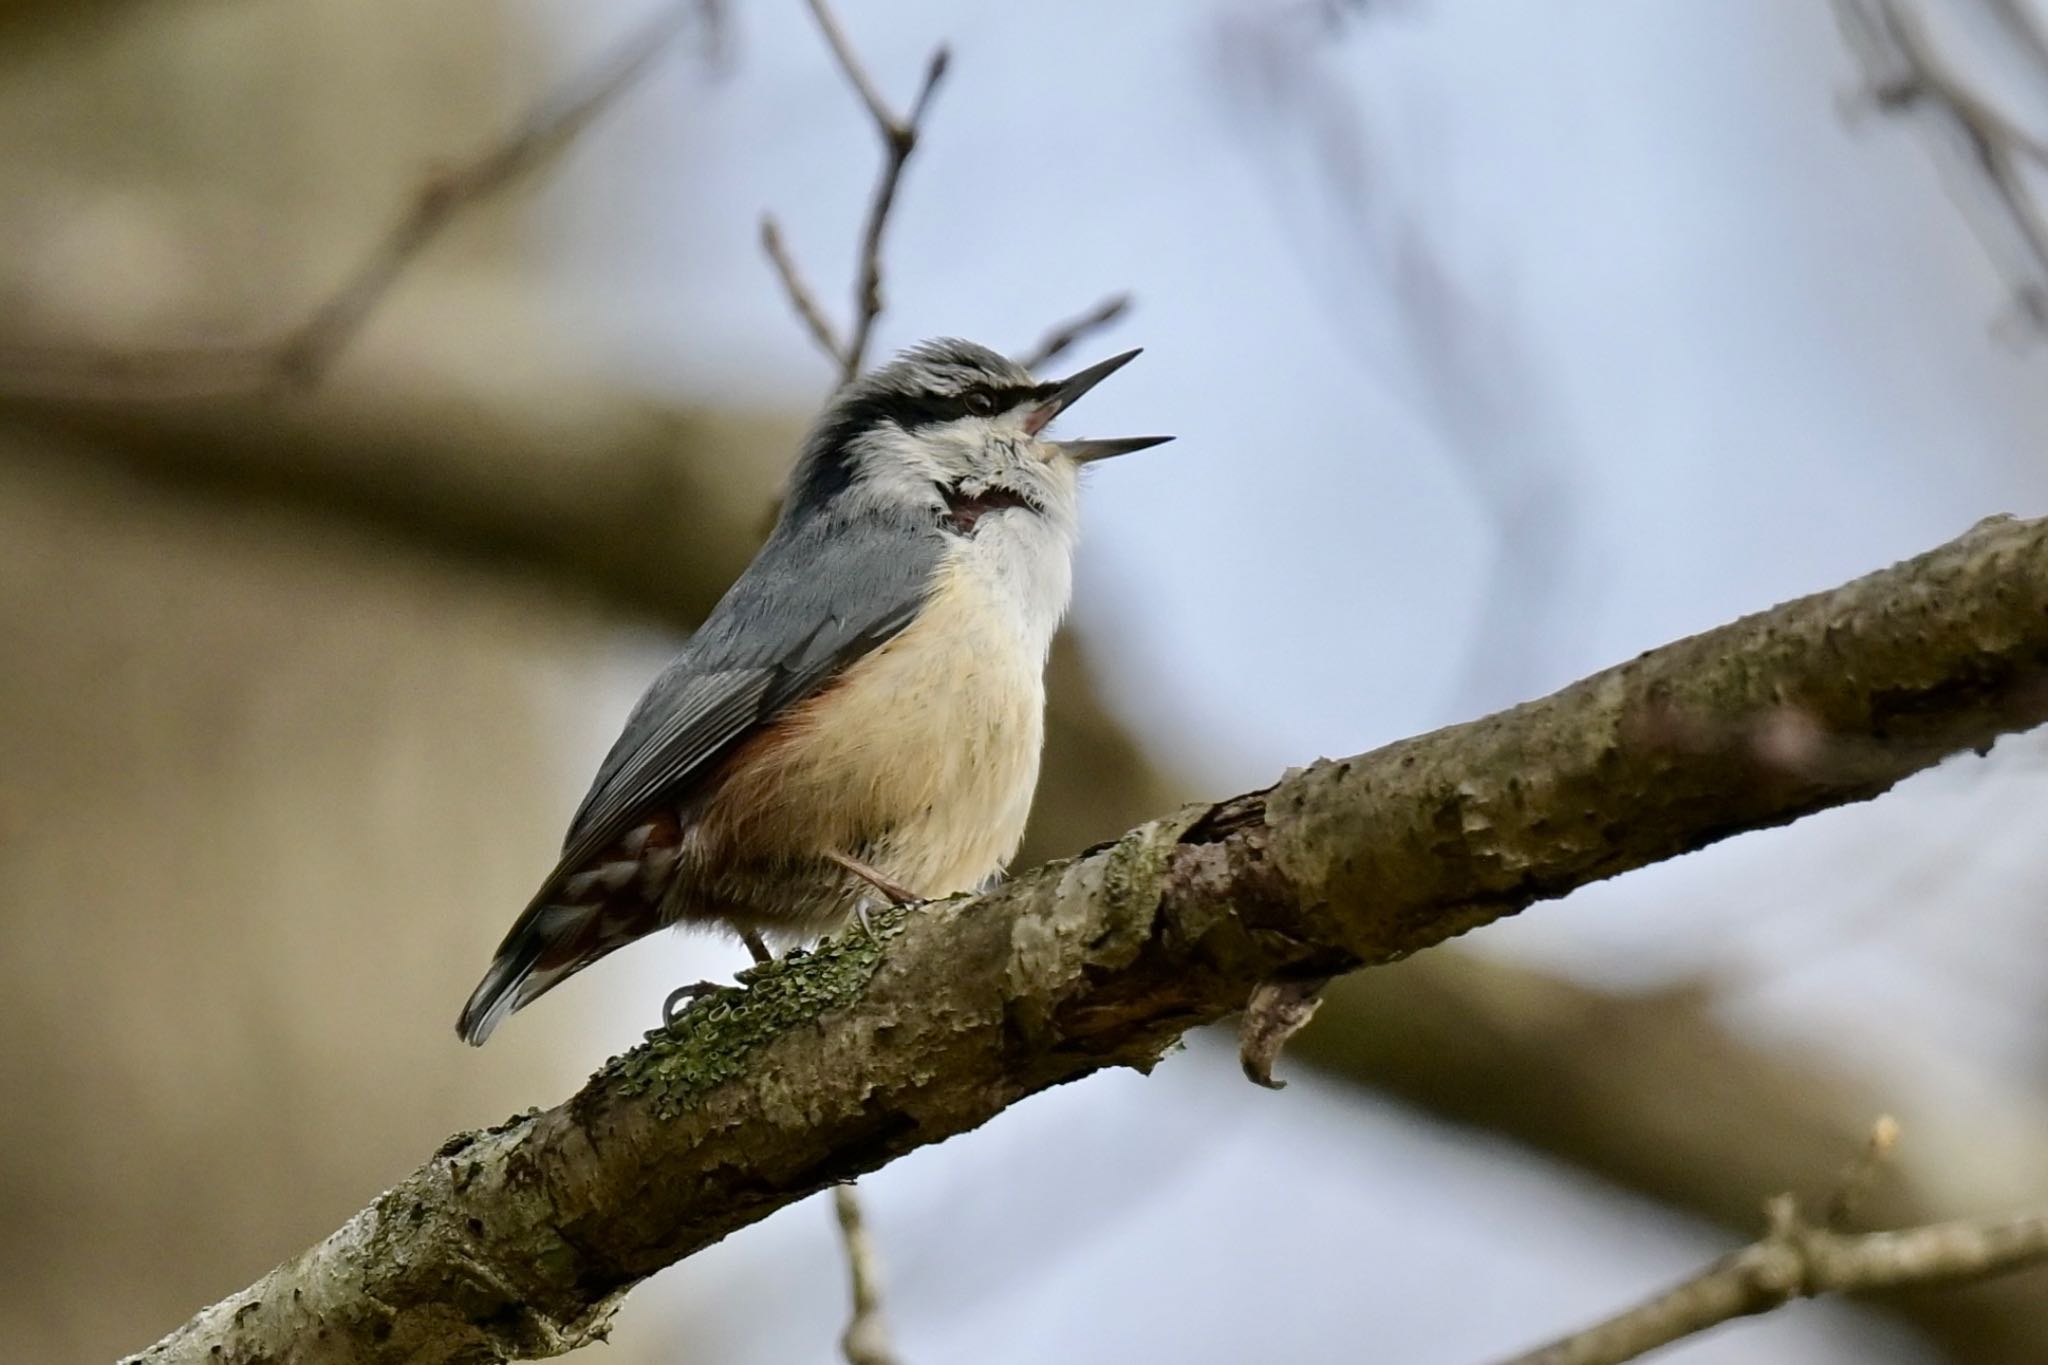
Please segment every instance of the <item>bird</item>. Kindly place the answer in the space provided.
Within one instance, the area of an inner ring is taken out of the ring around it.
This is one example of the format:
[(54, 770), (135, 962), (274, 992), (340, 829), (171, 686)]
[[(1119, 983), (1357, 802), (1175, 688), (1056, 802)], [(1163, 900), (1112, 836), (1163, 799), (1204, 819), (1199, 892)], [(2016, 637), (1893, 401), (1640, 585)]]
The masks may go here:
[(1020, 844), (1043, 747), (1044, 663), (1070, 600), (1080, 471), (1100, 461), (1162, 444), (1170, 436), (1052, 440), (1047, 425), (1141, 352), (1133, 349), (1055, 381), (1039, 381), (1022, 365), (974, 342), (945, 337), (921, 343), (841, 388), (802, 443), (778, 517), (762, 548), (635, 706), (571, 822), (559, 860), (502, 941), (456, 1023), (461, 1039), (480, 1046), (507, 1016), (613, 951), (669, 925), (725, 927), (765, 961), (769, 940), (796, 945), (860, 918), (875, 898), (899, 905), (980, 889), (999, 875)]

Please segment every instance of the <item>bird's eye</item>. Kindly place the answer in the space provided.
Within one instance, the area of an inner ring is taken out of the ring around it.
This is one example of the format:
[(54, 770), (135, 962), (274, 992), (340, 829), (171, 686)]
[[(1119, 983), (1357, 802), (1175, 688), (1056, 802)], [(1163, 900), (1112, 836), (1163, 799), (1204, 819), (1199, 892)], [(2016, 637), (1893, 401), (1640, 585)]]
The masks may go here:
[(997, 406), (994, 395), (984, 389), (974, 389), (967, 392), (963, 398), (964, 405), (971, 414), (984, 417), (993, 415)]

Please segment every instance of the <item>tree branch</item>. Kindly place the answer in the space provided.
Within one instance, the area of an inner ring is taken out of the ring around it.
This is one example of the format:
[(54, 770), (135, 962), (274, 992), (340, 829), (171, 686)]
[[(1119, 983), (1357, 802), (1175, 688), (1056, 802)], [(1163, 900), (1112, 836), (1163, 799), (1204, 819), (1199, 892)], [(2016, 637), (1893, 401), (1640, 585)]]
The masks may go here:
[(676, 0), (659, 12), (588, 73), (532, 110), (504, 137), (471, 158), (430, 175), (414, 192), (410, 204), (333, 293), (315, 306), (303, 321), (271, 339), (211, 345), (110, 350), (96, 346), (0, 345), (0, 394), (19, 398), (108, 400), (222, 397), (308, 387), (319, 382), (412, 263), (463, 212), (546, 164), (616, 102), (705, 8), (704, 0)]
[(1698, 1276), (1611, 1319), (1508, 1361), (1504, 1365), (1617, 1365), (1736, 1318), (1768, 1312), (1798, 1298), (1980, 1279), (2048, 1262), (2048, 1213), (1931, 1225), (1899, 1231), (1846, 1234), (1806, 1223), (1789, 1194), (1770, 1201), (1770, 1230), (1761, 1240), (1719, 1261)]
[[(616, 1302), (639, 1280), (804, 1196), (982, 1123), (1024, 1096), (1112, 1065), (1150, 1068), (1182, 1032), (1239, 1008), (1259, 981), (1389, 961), (1603, 877), (1881, 792), (1909, 774), (2048, 717), (2048, 523), (1995, 519), (1913, 561), (1651, 652), (1538, 701), (1347, 760), (1319, 762), (1262, 791), (1162, 818), (1080, 858), (1043, 867), (995, 892), (881, 915), (875, 939), (856, 933), (746, 973), (746, 984), (685, 1014), (681, 1028), (611, 1061), (570, 1101), (446, 1143), (428, 1163), (319, 1245), (202, 1314), (136, 1359), (155, 1365), (253, 1359), (466, 1362), (550, 1355), (601, 1336)], [(1774, 738), (1793, 707), (1811, 740), (1792, 753)]]
[(1121, 292), (1107, 297), (1089, 310), (1055, 326), (1030, 350), (1016, 359), (1027, 370), (1038, 371), (1096, 332), (1120, 320), (1130, 308), (1132, 301), (1130, 293)]
[(760, 228), (760, 241), (792, 306), (814, 341), (844, 377), (847, 364), (847, 352), (813, 291), (805, 280), (786, 244), (778, 222), (772, 214), (763, 214)]

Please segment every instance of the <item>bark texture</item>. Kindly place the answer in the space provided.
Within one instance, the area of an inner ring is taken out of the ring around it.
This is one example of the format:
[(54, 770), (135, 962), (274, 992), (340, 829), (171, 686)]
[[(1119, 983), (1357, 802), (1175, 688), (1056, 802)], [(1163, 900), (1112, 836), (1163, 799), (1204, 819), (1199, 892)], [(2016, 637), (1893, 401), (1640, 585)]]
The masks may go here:
[(1294, 770), (1271, 788), (1157, 820), (1079, 858), (1038, 869), (996, 893), (897, 912), (877, 920), (878, 941), (856, 934), (752, 972), (746, 985), (692, 1009), (679, 1032), (612, 1060), (566, 1104), (447, 1142), (428, 1163), (329, 1238), (134, 1359), (152, 1362), (360, 1361), (469, 1362), (549, 1355), (601, 1336), (616, 1300), (641, 1279), (795, 1200), (985, 1121), (1021, 1097), (1113, 1064), (1149, 1068), (1185, 1030), (1238, 1009), (1260, 981), (1321, 975), (1398, 958), (1587, 882), (1882, 791), (1910, 773), (2048, 717), (2048, 523), (1994, 519), (1927, 556), (1649, 653), (1535, 702), (1356, 757)]

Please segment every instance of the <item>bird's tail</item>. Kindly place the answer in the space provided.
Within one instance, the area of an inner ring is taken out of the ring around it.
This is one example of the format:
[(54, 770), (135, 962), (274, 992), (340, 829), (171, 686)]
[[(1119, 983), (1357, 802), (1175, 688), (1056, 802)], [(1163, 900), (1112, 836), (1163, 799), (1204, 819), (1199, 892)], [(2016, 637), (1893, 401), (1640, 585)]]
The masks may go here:
[(677, 870), (682, 831), (674, 815), (651, 817), (579, 867), (565, 859), (507, 934), (458, 1018), (457, 1033), (471, 1045), (481, 1045), (504, 1018), (591, 963), (662, 926), (662, 905)]
[(471, 1045), (481, 1045), (507, 1016), (602, 954), (580, 950), (604, 912), (601, 905), (568, 906), (541, 904), (529, 908), (507, 936), (463, 1008), (457, 1023), (458, 1034)]
[(481, 1045), (503, 1019), (596, 960), (660, 927), (659, 902), (641, 895), (616, 893), (588, 901), (567, 904), (557, 897), (534, 902), (513, 926), (458, 1017), (457, 1032), (468, 1044)]

